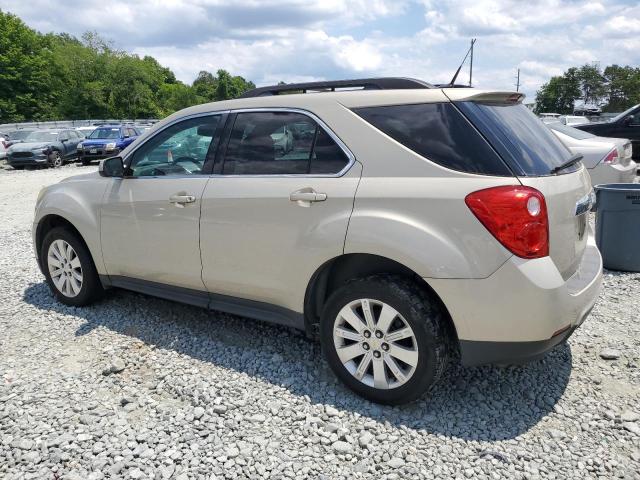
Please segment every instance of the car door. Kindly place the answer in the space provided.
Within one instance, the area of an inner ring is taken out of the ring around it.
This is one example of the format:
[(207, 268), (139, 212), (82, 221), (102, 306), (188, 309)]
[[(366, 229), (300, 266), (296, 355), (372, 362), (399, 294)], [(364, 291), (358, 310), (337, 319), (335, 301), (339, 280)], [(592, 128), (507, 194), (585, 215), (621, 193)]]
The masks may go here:
[[(361, 168), (339, 139), (315, 118), (306, 113), (294, 111), (244, 111), (231, 116), (224, 138), (228, 138), (223, 163), (216, 161), (213, 176), (203, 194), (201, 224), (201, 242), (204, 284), (211, 293), (268, 303), (302, 313), (304, 294), (308, 281), (319, 266), (329, 259), (342, 254), (346, 232)], [(291, 130), (291, 145), (282, 142), (282, 131)]]
[(640, 108), (635, 110), (630, 114), (616, 122), (613, 137), (630, 139), (632, 144), (632, 151), (633, 159), (637, 161), (640, 159)]
[(201, 291), (205, 290), (201, 277), (201, 265), (199, 241), (199, 222), (202, 193), (209, 178), (208, 169), (218, 143), (219, 131), (225, 116), (220, 114), (208, 114), (174, 123), (160, 131), (138, 147), (124, 159), (126, 177), (112, 179), (104, 198), (101, 213), (101, 236), (103, 256), (108, 274), (121, 282), (135, 279), (162, 285)]

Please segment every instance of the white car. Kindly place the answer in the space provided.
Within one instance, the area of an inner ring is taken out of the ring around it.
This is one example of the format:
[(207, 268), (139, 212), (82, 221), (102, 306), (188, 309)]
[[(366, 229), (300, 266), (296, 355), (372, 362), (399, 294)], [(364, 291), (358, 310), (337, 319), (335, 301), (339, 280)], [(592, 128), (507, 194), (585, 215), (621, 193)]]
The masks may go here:
[(0, 133), (0, 159), (5, 159), (7, 155), (8, 143), (9, 143), (7, 139), (3, 133)]
[(557, 120), (561, 123), (568, 126), (572, 126), (585, 124), (590, 122), (589, 118), (583, 116), (561, 115)]
[(600, 137), (578, 129), (557, 122), (546, 124), (552, 131), (573, 154), (583, 154), (583, 161), (591, 177), (591, 183), (594, 185), (608, 183), (628, 183), (633, 182), (636, 176), (637, 168), (636, 162), (632, 160), (632, 149), (631, 142), (627, 139)]

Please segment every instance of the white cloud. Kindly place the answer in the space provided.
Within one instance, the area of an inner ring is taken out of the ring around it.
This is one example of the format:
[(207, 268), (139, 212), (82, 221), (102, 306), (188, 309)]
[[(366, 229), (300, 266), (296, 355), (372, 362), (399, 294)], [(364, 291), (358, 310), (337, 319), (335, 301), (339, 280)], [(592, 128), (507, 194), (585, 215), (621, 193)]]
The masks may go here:
[[(474, 85), (491, 88), (514, 88), (516, 68), (520, 67), (522, 87), (530, 96), (545, 81), (572, 66), (598, 61), (603, 65), (614, 63), (636, 65), (640, 63), (640, 5), (623, 0), (338, 0), (311, 1), (307, 0), (167, 0), (111, 1), (107, 4), (102, 0), (0, 0), (0, 8), (16, 13), (30, 25), (42, 31), (65, 31), (77, 36), (88, 30), (95, 30), (118, 46), (141, 55), (150, 54), (172, 69), (181, 80), (189, 82), (203, 69), (211, 71), (223, 68), (261, 84), (373, 75), (415, 76), (435, 83), (448, 81), (460, 62), (472, 37), (477, 37), (474, 67)], [(462, 71), (459, 81), (468, 79), (468, 72)]]

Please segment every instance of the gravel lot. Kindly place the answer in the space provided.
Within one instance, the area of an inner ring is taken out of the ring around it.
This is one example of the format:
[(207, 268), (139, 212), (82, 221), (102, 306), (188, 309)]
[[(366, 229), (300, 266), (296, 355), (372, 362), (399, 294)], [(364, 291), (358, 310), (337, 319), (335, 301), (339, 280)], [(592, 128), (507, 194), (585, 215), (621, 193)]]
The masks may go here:
[(102, 302), (89, 308), (69, 308), (55, 302), (34, 262), (30, 232), (35, 200), (40, 187), (94, 167), (79, 168), (73, 165), (58, 170), (0, 171), (0, 345), (0, 479), (196, 478), (293, 478), (297, 479), (410, 478), (581, 478), (640, 478), (640, 275), (607, 272), (602, 296), (589, 319), (567, 344), (559, 347), (544, 359), (524, 367), (466, 369), (454, 366), (441, 384), (421, 401), (399, 408), (381, 407), (358, 398), (338, 384), (322, 360), (318, 346), (287, 329), (121, 291), (112, 291)]

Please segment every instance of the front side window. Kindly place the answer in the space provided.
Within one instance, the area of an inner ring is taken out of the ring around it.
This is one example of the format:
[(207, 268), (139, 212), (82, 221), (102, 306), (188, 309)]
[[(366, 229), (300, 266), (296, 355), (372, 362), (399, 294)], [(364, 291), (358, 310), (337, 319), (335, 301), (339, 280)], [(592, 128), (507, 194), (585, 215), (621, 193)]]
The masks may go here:
[(209, 153), (215, 150), (213, 143), (220, 120), (220, 115), (194, 118), (170, 126), (150, 139), (134, 152), (128, 170), (128, 174), (135, 177), (152, 176), (201, 174)]
[(224, 161), (223, 175), (272, 175), (305, 174), (337, 174), (349, 163), (349, 159), (329, 134), (307, 115), (293, 112), (248, 112), (237, 114), (231, 133)]

